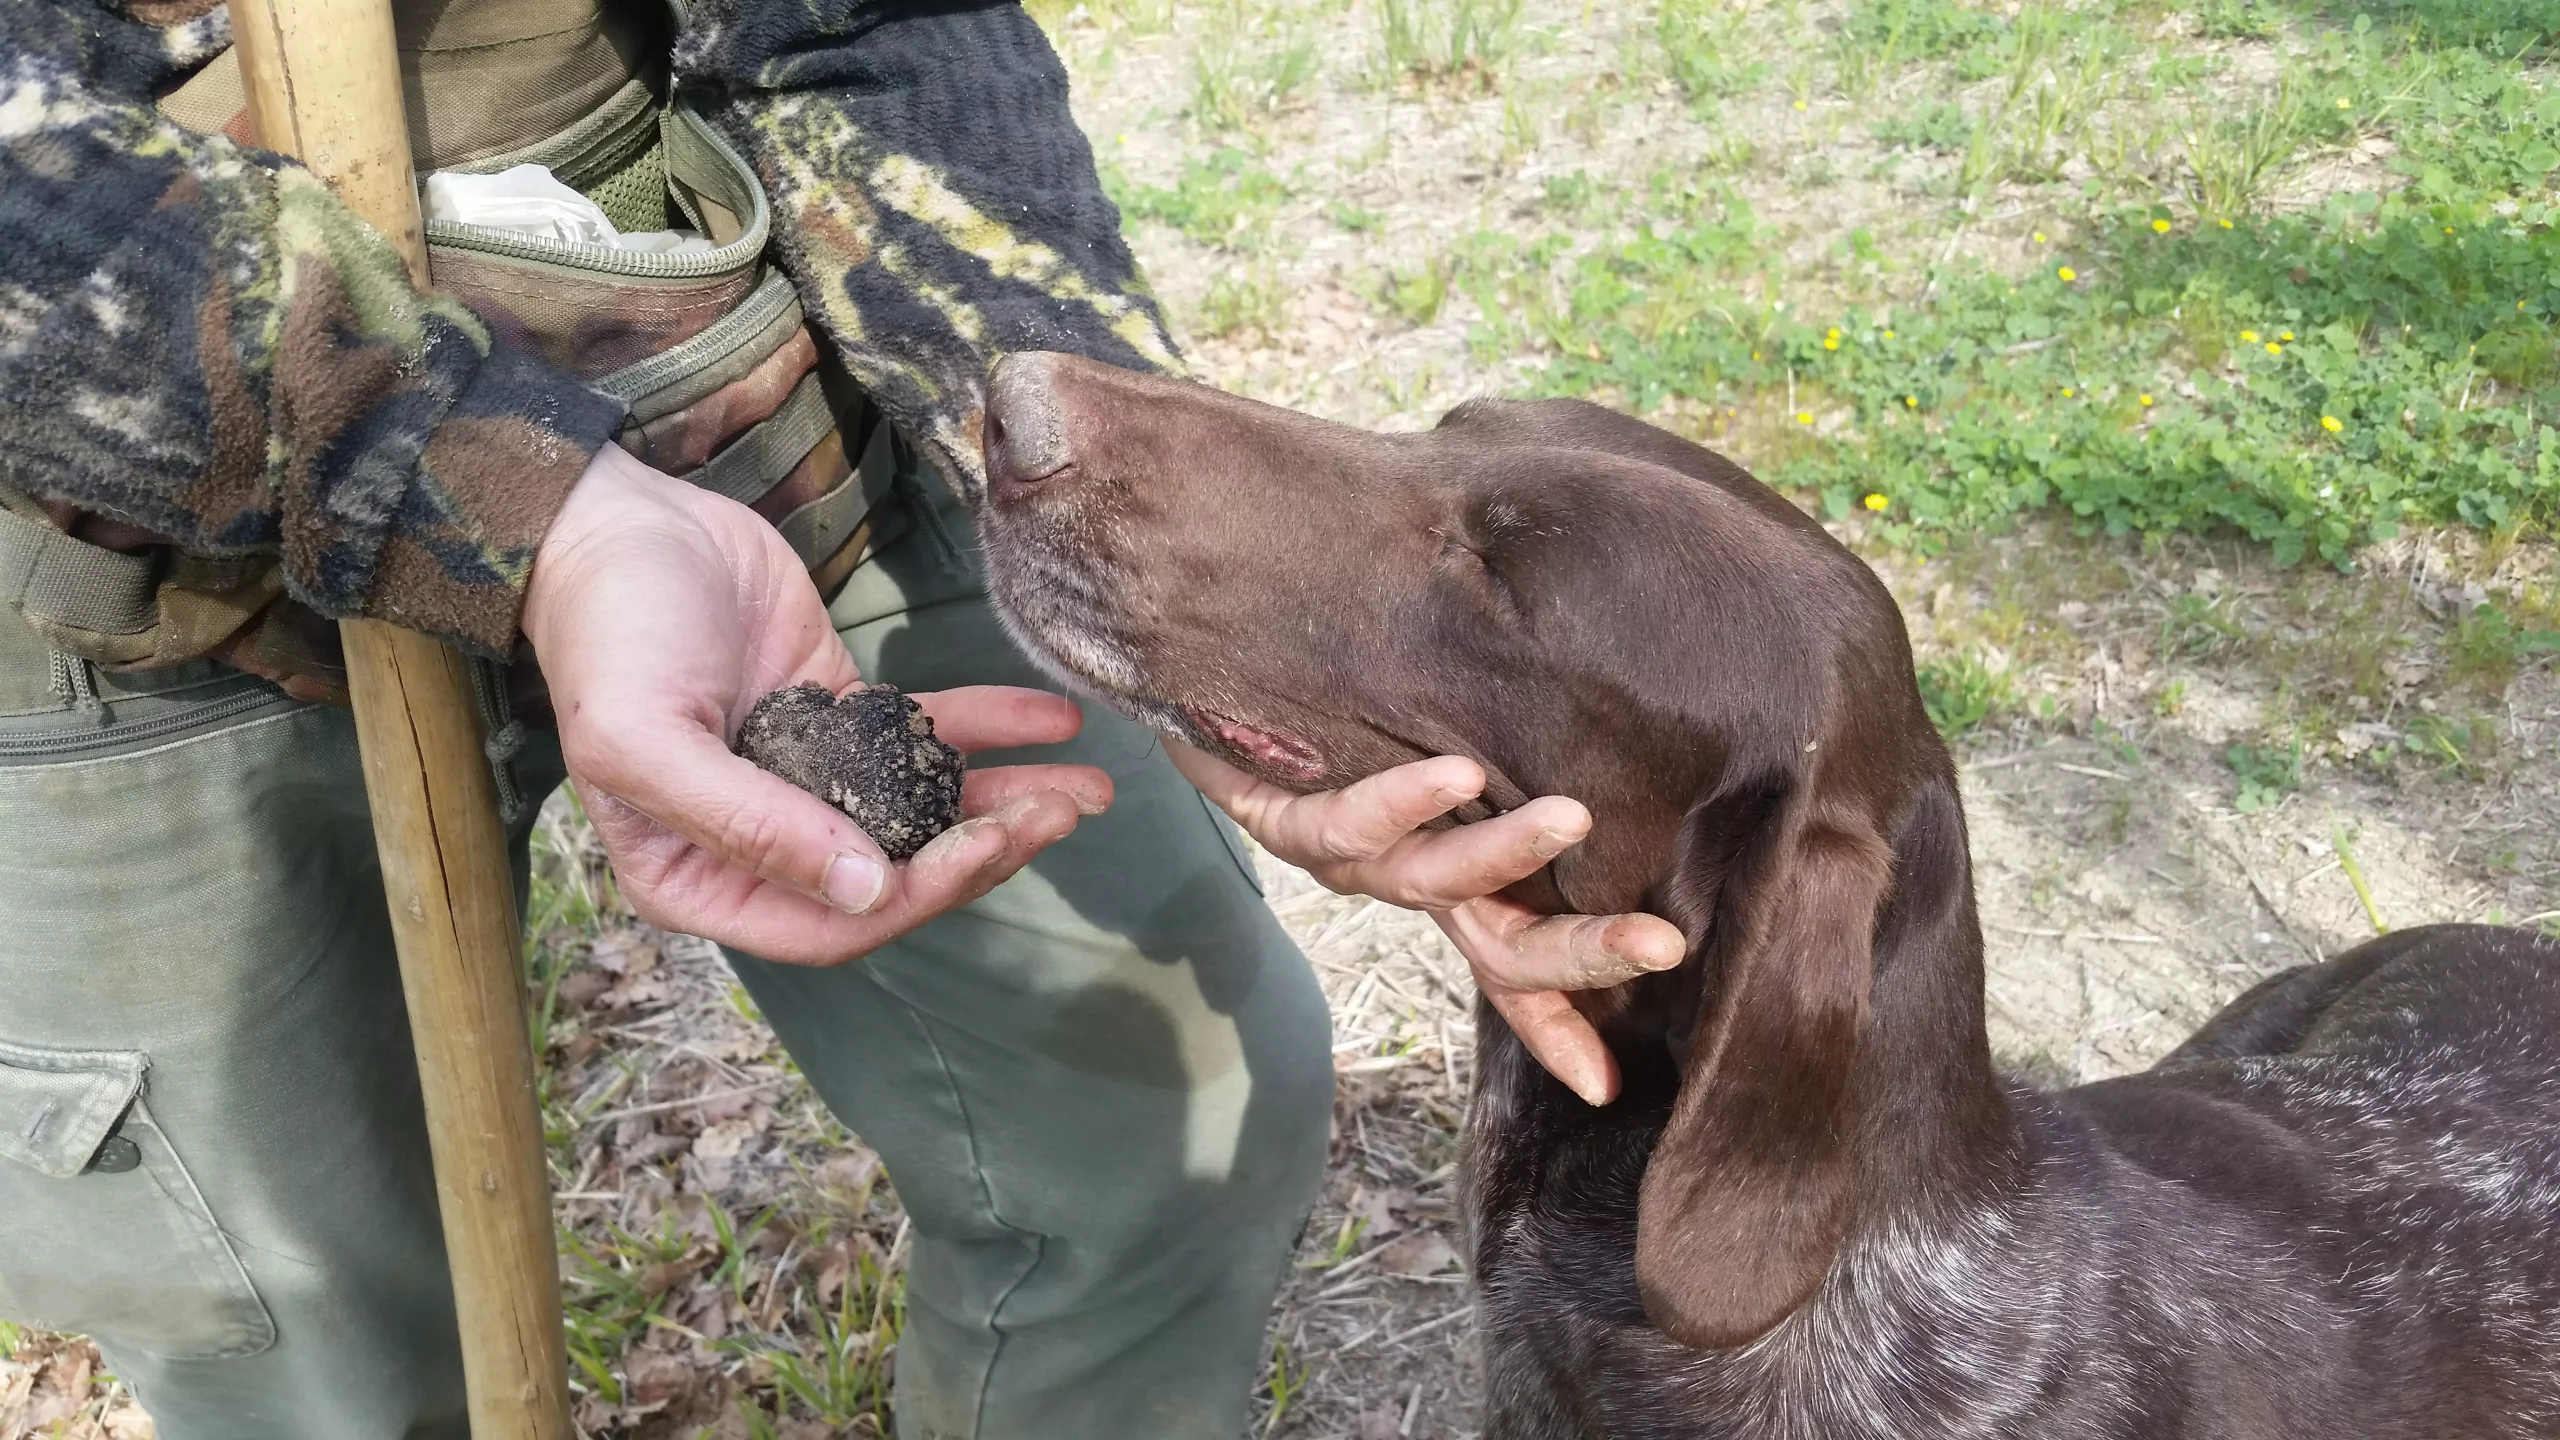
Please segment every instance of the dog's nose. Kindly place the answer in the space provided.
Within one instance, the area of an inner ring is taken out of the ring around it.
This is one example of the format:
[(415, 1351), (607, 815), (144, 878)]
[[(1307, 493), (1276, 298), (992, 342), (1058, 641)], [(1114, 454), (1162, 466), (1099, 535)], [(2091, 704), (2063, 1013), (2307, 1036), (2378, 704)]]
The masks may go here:
[(1057, 389), (1058, 357), (1044, 353), (1017, 353), (1000, 358), (990, 378), (984, 444), (990, 489), (997, 496), (1055, 478), (1072, 463), (1066, 409)]

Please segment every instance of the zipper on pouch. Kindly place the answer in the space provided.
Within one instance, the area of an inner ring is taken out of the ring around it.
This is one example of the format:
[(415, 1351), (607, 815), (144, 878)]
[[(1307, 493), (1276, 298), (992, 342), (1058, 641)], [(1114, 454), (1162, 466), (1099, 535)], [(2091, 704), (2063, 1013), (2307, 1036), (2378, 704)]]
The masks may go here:
[[(189, 737), (268, 712), (280, 714), (304, 706), (267, 683), (244, 676), (214, 696), (183, 700), (152, 694), (100, 697), (111, 719), (101, 726), (91, 713), (73, 710), (0, 722), (0, 766), (55, 763), (134, 750)], [(43, 722), (42, 728), (22, 730), (9, 728), (33, 720)]]

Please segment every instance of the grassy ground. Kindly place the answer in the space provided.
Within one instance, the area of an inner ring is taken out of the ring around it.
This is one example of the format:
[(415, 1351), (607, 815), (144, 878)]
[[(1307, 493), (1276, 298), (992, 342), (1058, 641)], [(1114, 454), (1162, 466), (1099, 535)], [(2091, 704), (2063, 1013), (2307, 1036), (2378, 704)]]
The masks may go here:
[[(1412, 429), (1473, 393), (1589, 394), (1724, 448), (1828, 518), (1903, 597), (1933, 714), (1962, 744), (1998, 1046), (2022, 1070), (2060, 1081), (2139, 1068), (2258, 975), (2424, 919), (2551, 923), (2560, 911), (2560, 586), (2548, 537), (2560, 513), (2559, 254), (2548, 182), (2560, 161), (2559, 0), (2091, 0), (2075, 4), (1846, 0), (1042, 0), (1110, 186), (1205, 379), (1349, 422)], [(815, 1104), (707, 948), (630, 922), (573, 812), (556, 803), (545, 824), (528, 1007), (543, 1047), (582, 1430), (592, 1436), (818, 1437), (880, 1431), (907, 1235), (886, 1176)], [(1425, 924), (1266, 865), (1270, 894), (1334, 998), (1340, 1090), (1334, 1170), (1275, 1324), (1256, 1421), (1261, 1434), (1366, 1440), (1471, 1434), (1470, 1363), (1448, 1193), (1470, 1044), (1464, 970)], [(78, 1342), (0, 1331), (0, 1436), (146, 1436), (149, 1426)]]

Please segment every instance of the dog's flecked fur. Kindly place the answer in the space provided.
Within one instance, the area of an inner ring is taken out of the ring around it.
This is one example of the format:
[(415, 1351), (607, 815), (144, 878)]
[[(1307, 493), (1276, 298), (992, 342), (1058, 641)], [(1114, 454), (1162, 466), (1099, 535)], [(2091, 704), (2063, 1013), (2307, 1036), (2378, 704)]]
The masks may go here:
[(1579, 999), (1622, 1065), (1622, 1098), (1594, 1110), (1542, 1073), (1489, 1009), (1480, 1009), (1481, 1079), (1469, 1123), (1468, 1219), (1487, 1363), (1487, 1440), (2189, 1437), (2414, 1440), (2560, 1436), (2560, 949), (2519, 930), (2446, 926), (2400, 933), (2257, 986), (2147, 1074), (2047, 1093), (1998, 1076), (1983, 1032), (1981, 946), (1954, 766), (1920, 706), (1899, 613), (1879, 581), (1812, 521), (1718, 456), (1639, 423), (1575, 402), (1466, 405), (1428, 436), (1370, 436), (1180, 383), (1059, 357), (1023, 356), (995, 374), (983, 532), (994, 595), (1024, 644), (1078, 686), (1296, 789), (1326, 788), (1427, 753), (1475, 755), (1492, 777), (1479, 813), (1543, 793), (1575, 794), (1595, 812), (1593, 837), (1511, 893), (1548, 911), (1652, 910), (1684, 927), (1692, 949), (1679, 969)]

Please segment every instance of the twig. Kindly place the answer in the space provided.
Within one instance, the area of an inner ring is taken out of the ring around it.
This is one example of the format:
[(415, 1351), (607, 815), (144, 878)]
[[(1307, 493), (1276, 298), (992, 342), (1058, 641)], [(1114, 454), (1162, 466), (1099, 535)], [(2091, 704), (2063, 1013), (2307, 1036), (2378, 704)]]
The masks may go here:
[(742, 1087), (705, 1093), (679, 1099), (634, 1106), (604, 1113), (586, 1121), (588, 1126), (635, 1116), (691, 1107), (774, 1089), (787, 1083), (790, 1077), (784, 1076)]

